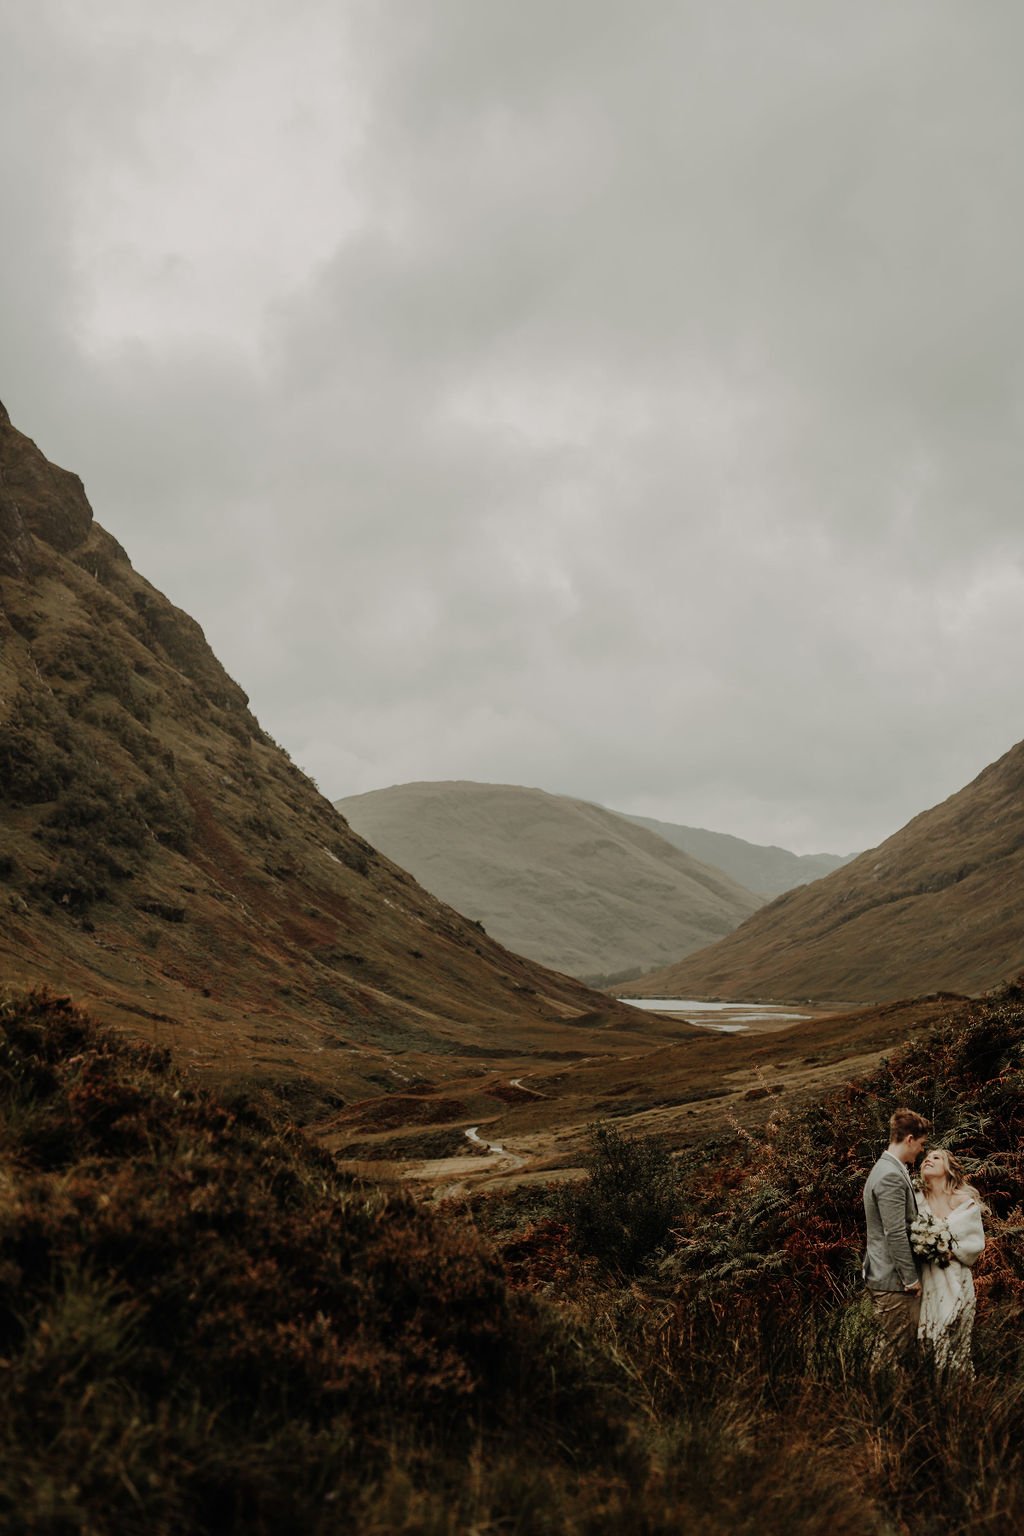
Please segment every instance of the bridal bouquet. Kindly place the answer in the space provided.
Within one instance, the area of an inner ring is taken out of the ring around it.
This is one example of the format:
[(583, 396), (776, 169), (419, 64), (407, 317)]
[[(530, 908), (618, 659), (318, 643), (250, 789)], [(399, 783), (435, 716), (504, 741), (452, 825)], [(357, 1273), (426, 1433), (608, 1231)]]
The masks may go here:
[(952, 1235), (947, 1223), (929, 1212), (922, 1212), (910, 1224), (910, 1241), (913, 1252), (921, 1260), (945, 1268), (951, 1263), (956, 1240)]

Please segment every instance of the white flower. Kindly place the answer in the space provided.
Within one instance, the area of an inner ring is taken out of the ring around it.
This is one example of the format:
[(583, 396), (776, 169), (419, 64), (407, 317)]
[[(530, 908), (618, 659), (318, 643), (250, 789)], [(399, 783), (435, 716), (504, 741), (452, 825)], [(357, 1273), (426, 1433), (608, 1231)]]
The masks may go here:
[(926, 1262), (933, 1262), (944, 1268), (950, 1263), (955, 1242), (947, 1223), (930, 1212), (921, 1212), (910, 1224), (910, 1239), (913, 1252)]

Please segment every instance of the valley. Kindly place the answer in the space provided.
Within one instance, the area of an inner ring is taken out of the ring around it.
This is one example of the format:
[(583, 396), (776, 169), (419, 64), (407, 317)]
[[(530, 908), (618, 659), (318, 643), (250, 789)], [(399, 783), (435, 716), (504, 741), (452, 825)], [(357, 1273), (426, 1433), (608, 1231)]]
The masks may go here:
[[(750, 1486), (756, 1530), (778, 1491), (776, 1460), (818, 1470), (807, 1523), (778, 1528), (821, 1530), (821, 1489), (845, 1509), (854, 1495), (847, 1445), (874, 1466), (873, 1376), (859, 1313), (859, 1192), (895, 1102), (919, 1104), (972, 1160), (999, 1217), (982, 1296), (993, 1338), (1001, 1315), (1019, 1336), (1021, 987), (974, 1002), (956, 995), (1008, 974), (1020, 958), (1019, 747), (956, 799), (881, 848), (769, 904), (656, 835), (586, 803), (514, 791), (536, 828), (558, 823), (547, 849), (512, 837), (536, 934), (596, 981), (618, 970), (644, 934), (661, 971), (600, 989), (498, 943), (475, 900), (458, 912), (352, 828), (260, 725), (194, 622), (146, 582), (94, 519), (79, 480), (46, 460), (0, 413), (0, 1174), (7, 1195), (0, 1284), (13, 1412), (0, 1509), (33, 1510), (31, 1530), (52, 1530), (51, 1490), (89, 1516), (74, 1529), (265, 1532), (336, 1529), (335, 1494), (364, 1530), (625, 1530), (678, 1531), (718, 1467), (720, 1529), (735, 1529), (736, 1489)], [(839, 1413), (860, 1382), (835, 1464), (818, 1456), (822, 1359), (815, 1342), (838, 1324), (853, 1345), (824, 1356)], [(541, 1468), (540, 1523), (522, 1523), (523, 1489)], [(590, 1484), (566, 1433), (592, 1423)], [(487, 1524), (466, 1462), (493, 1471)], [(764, 1473), (743, 1459), (744, 1424), (767, 1449)], [(999, 1494), (1021, 1484), (1011, 1457), (988, 1478)], [(1021, 1442), (1011, 1381), (1002, 1445)], [(928, 1423), (907, 1436), (905, 1462), (937, 1435)], [(681, 1486), (664, 1497), (666, 1469), (680, 1465)], [(224, 1488), (240, 1518), (224, 1526)], [(791, 1396), (778, 1406), (781, 1357)], [(809, 1426), (794, 1437), (793, 1402)]]
[[(637, 993), (637, 1007), (502, 946), (473, 900), (456, 912), (351, 827), (254, 719), (244, 692), (223, 670), (196, 624), (135, 572), (122, 548), (96, 522), (79, 478), (49, 462), (0, 409), (0, 801), (2, 808), (0, 964), (7, 990), (48, 986), (129, 1035), (164, 1048), (205, 1082), (260, 1095), (352, 1168), (438, 1194), (574, 1177), (588, 1126), (598, 1121), (661, 1135), (677, 1150), (808, 1103), (942, 1017), (947, 993), (976, 991), (1020, 969), (1020, 746), (945, 805), (923, 814), (885, 845), (769, 904), (656, 835), (590, 803), (502, 785), (423, 784), (342, 803), (364, 815), (412, 811), (423, 859), (450, 852), (457, 832), (473, 879), (497, 868), (546, 943), (578, 948), (579, 971), (634, 956), (637, 932), (671, 965), (613, 990)], [(761, 1013), (724, 1007), (762, 998)]]
[(1019, 259), (1024, 7), (1007, 5), (418, 4), (40, 2), (0, 5), (0, 202), (8, 231), (0, 287), (0, 1536), (1010, 1536), (1024, 1527), (1024, 413)]
[(122, 547), (96, 522), (79, 477), (51, 463), (0, 407), (0, 974), (6, 989), (48, 988), (75, 997), (101, 1021), (170, 1050), (209, 1081), (262, 1091), (302, 1125), (387, 1091), (401, 1071), (433, 1085), (513, 1052), (558, 1061), (564, 1053), (591, 1054), (634, 1038), (636, 1015), (613, 999), (507, 951), (474, 922), (438, 900), (356, 834), (255, 718), (243, 690), (218, 663), (198, 624), (136, 573)]
[(758, 1020), (746, 1009), (722, 1011), (720, 1022), (746, 1020), (736, 1032), (712, 1029), (674, 1014), (646, 1014), (629, 1050), (617, 1044), (561, 1063), (517, 1053), (469, 1072), (452, 1071), (441, 1088), (424, 1086), (351, 1106), (317, 1129), (317, 1136), (350, 1170), (423, 1188), (439, 1199), (579, 1177), (581, 1152), (590, 1126), (602, 1121), (631, 1134), (656, 1135), (677, 1151), (791, 1113), (874, 1067), (880, 1058), (909, 1039), (938, 1027), (960, 1000), (946, 995), (853, 1011), (837, 1007), (786, 1020), (772, 1007)]

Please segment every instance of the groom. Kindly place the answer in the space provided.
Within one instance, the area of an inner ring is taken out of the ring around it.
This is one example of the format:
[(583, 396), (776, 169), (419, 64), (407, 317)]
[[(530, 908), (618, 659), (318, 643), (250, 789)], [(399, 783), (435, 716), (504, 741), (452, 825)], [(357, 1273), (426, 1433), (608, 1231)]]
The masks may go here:
[(868, 1243), (862, 1270), (876, 1318), (896, 1355), (906, 1357), (916, 1338), (922, 1288), (909, 1239), (909, 1226), (918, 1213), (915, 1194), (911, 1181), (911, 1169), (926, 1147), (931, 1122), (908, 1108), (898, 1108), (890, 1119), (890, 1143), (870, 1172), (863, 1192)]

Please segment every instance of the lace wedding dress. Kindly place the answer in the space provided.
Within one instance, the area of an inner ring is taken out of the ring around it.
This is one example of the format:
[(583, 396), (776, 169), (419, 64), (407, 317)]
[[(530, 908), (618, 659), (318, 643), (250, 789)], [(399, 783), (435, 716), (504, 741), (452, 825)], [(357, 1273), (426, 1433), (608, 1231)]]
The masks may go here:
[[(968, 1203), (954, 1209), (946, 1219), (955, 1243), (953, 1260), (945, 1268), (929, 1262), (922, 1266), (922, 1295), (918, 1338), (932, 1349), (937, 1366), (974, 1374), (969, 1356), (975, 1311), (975, 1290), (971, 1268), (985, 1247), (981, 1208), (973, 1198)], [(931, 1209), (919, 1194), (917, 1203), (925, 1215)]]

